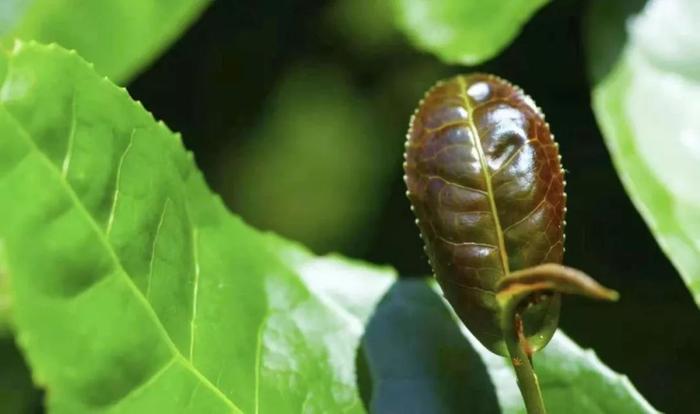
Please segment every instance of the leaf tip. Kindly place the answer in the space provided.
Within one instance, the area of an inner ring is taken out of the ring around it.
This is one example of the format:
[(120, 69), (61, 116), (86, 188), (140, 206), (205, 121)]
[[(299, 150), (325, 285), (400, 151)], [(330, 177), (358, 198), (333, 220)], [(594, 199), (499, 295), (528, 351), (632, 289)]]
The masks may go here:
[(618, 301), (620, 298), (620, 293), (615, 290), (610, 289), (606, 289), (605, 295), (606, 296), (602, 299), (614, 302)]

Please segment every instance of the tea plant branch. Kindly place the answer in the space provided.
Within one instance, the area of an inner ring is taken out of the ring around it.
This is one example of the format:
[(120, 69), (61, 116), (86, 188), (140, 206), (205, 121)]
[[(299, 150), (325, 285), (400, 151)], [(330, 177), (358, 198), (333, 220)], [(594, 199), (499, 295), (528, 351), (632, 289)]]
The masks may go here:
[(606, 288), (581, 271), (568, 267), (552, 263), (547, 263), (511, 273), (501, 280), (496, 297), (501, 307), (501, 326), (510, 358), (516, 374), (518, 385), (521, 391), (528, 414), (547, 414), (538, 380), (532, 364), (532, 356), (533, 352), (525, 336), (522, 315), (526, 309), (552, 294), (564, 293), (581, 295), (594, 299), (614, 301), (619, 297), (618, 292)]
[[(618, 294), (603, 287), (582, 272), (559, 265), (563, 257), (566, 204), (564, 173), (557, 145), (541, 110), (520, 88), (494, 75), (476, 73), (456, 76), (439, 82), (428, 91), (411, 118), (407, 135), (404, 168), (407, 194), (436, 277), (449, 301), (464, 324), (485, 347), (494, 353), (511, 358), (529, 414), (545, 414), (545, 406), (532, 364), (532, 354), (547, 344), (555, 333), (559, 314), (561, 293), (573, 293), (600, 299), (615, 300)], [(496, 292), (499, 305), (495, 309), (484, 296), (484, 289)], [(518, 260), (511, 263), (510, 250), (517, 253)], [(492, 219), (477, 220), (485, 211)], [(524, 270), (510, 272), (511, 264)], [(543, 256), (551, 263), (541, 265)], [(522, 194), (538, 195), (525, 198)]]

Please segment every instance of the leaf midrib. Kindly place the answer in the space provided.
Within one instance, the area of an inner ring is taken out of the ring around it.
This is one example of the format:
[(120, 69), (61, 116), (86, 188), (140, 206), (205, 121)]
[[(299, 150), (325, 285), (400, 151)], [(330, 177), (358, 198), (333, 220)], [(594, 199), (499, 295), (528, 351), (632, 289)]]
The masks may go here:
[(473, 113), (473, 109), (466, 94), (467, 85), (463, 77), (458, 75), (459, 89), (459, 95), (468, 114), (467, 125), (470, 130), (476, 151), (480, 162), (482, 174), (486, 187), (486, 194), (493, 219), (498, 243), (500, 261), (505, 275), (509, 275), (509, 263), (503, 235), (503, 231), (501, 226), (491, 181), (491, 177), (488, 172), (488, 167), (481, 143), (481, 139), (474, 123)]
[[(8, 115), (13, 119), (33, 152), (39, 155), (40, 159), (47, 164), (51, 173), (56, 175), (61, 186), (63, 186), (68, 196), (96, 233), (98, 238), (120, 271), (119, 275), (124, 278), (128, 287), (145, 308), (147, 313), (155, 322), (166, 344), (171, 350), (174, 357), (198, 379), (209, 388), (229, 406), (234, 413), (242, 413), (242, 410), (200, 372), (178, 349), (168, 334), (154, 310), (143, 294), (134, 283), (124, 268), (121, 261), (92, 215), (88, 212), (71, 186), (43, 151), (37, 146), (29, 132), (10, 110), (0, 104)], [(127, 393), (125, 397), (141, 387), (136, 386)], [(160, 373), (164, 367), (160, 367), (151, 377)], [(168, 360), (164, 365), (171, 365), (173, 360)], [(150, 382), (150, 376), (144, 383)]]

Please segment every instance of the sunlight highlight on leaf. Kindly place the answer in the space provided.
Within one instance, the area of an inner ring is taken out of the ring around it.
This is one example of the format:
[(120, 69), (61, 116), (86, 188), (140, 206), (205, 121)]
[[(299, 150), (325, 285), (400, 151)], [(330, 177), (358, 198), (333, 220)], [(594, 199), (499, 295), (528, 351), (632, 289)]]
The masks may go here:
[(0, 197), (14, 201), (0, 205), (0, 238), (5, 243), (13, 317), (18, 343), (27, 356), (36, 380), (47, 389), (49, 410), (60, 412), (231, 412), (362, 412), (352, 364), (362, 325), (348, 325), (347, 314), (315, 297), (293, 268), (282, 262), (261, 235), (230, 214), (218, 198), (211, 193), (178, 138), (130, 98), (126, 92), (100, 77), (78, 55), (55, 46), (18, 43), (13, 51), (0, 54), (0, 67), (8, 66), (0, 90)]
[(491, 0), (487, 1), (477, 0), (393, 0), (396, 22), (399, 27), (418, 48), (434, 54), (447, 63), (469, 65), (476, 65), (494, 56), (504, 48), (515, 38), (526, 21), (540, 8), (550, 0)]
[[(696, 115), (700, 110), (700, 47), (700, 39), (695, 22), (700, 21), (700, 4), (694, 1), (676, 0), (655, 0), (647, 3), (645, 7), (636, 17), (628, 19), (628, 39), (623, 51), (609, 73), (597, 80), (593, 92), (594, 110), (619, 174), (631, 198), (654, 234), (661, 247), (678, 270), (700, 307), (700, 196), (697, 190), (700, 174), (700, 120)], [(604, 10), (591, 15), (589, 30), (595, 31), (597, 22)], [(592, 43), (590, 54), (592, 61), (602, 52), (599, 44)], [(617, 24), (624, 24), (621, 16)]]
[(70, 0), (2, 0), (0, 4), (0, 43), (10, 47), (14, 39), (31, 40), (47, 43), (55, 42), (66, 48), (74, 49), (96, 65), (97, 71), (108, 76), (117, 83), (124, 83), (148, 65), (198, 17), (209, 4), (210, 0), (104, 0), (96, 1)]

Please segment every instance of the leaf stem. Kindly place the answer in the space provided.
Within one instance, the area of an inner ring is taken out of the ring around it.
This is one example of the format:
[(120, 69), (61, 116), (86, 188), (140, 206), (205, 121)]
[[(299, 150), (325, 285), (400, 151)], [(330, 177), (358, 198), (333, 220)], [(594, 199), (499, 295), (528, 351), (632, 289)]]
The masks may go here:
[[(510, 356), (510, 360), (516, 374), (518, 385), (525, 403), (526, 409), (528, 414), (546, 414), (546, 411), (542, 395), (537, 376), (532, 365), (532, 353), (526, 340), (523, 333), (523, 324), (520, 311), (513, 309), (509, 311), (504, 310), (501, 325), (504, 335), (504, 339)], [(514, 302), (509, 302), (517, 307), (518, 303)]]
[(615, 301), (618, 297), (618, 293), (602, 286), (589, 276), (579, 270), (556, 264), (549, 263), (513, 272), (502, 279), (499, 285), (496, 297), (501, 307), (501, 319), (500, 323), (504, 338), (525, 404), (528, 414), (547, 414), (538, 380), (532, 364), (532, 357), (533, 351), (525, 336), (522, 315), (527, 308), (538, 300), (537, 294), (554, 294), (565, 293), (582, 295), (595, 299)]

